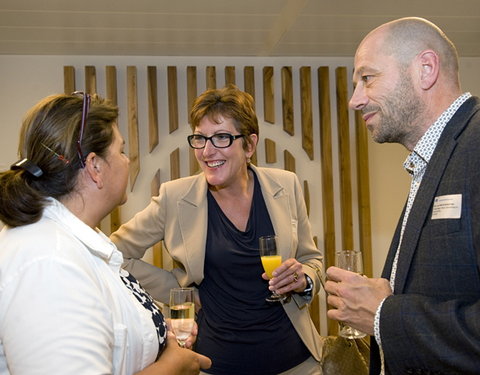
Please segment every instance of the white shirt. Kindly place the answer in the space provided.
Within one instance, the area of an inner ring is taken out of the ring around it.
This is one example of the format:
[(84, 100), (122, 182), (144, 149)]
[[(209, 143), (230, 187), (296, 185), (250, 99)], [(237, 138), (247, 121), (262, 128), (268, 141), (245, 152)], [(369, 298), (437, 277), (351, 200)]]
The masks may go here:
[(141, 370), (155, 361), (159, 346), (155, 327), (150, 313), (136, 299), (120, 278), (119, 272), (123, 259), (121, 254), (105, 235), (90, 228), (76, 217), (59, 202), (51, 198), (51, 205), (45, 208), (43, 216), (39, 222), (15, 228), (4, 228), (0, 233), (0, 375), (42, 374), (124, 374), (129, 375)]

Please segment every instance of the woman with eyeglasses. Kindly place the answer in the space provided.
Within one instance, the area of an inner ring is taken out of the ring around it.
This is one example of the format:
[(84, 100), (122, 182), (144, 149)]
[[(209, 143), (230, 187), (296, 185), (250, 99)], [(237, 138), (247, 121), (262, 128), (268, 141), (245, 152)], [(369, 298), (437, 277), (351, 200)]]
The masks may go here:
[(162, 314), (134, 277), (121, 268), (122, 255), (111, 241), (95, 227), (116, 206), (125, 202), (129, 160), (123, 151), (124, 142), (117, 125), (118, 109), (97, 96), (75, 93), (71, 95), (56, 95), (45, 98), (30, 110), (24, 120), (20, 136), (19, 153), (21, 160), (12, 165), (10, 170), (0, 173), (0, 219), (5, 225), (0, 234), (0, 374), (26, 374), (147, 374), (198, 374), (201, 367), (206, 368), (211, 363), (209, 359), (177, 345), (173, 334), (169, 333)]
[[(300, 184), (295, 174), (284, 170), (256, 167), (249, 162), (257, 146), (259, 130), (252, 96), (233, 86), (207, 91), (195, 100), (191, 113), (192, 135), (188, 136), (188, 142), (201, 168), (201, 174), (168, 182), (161, 185), (159, 195), (153, 198), (148, 206), (111, 236), (126, 259), (126, 268), (138, 278), (147, 290), (160, 301), (168, 302), (168, 289), (179, 286), (195, 286), (198, 290), (197, 312), (198, 336), (194, 349), (212, 359), (212, 367), (204, 373), (223, 375), (321, 374), (320, 366), (321, 342), (309, 314), (308, 303), (319, 290), (322, 265), (321, 254), (314, 244)], [(263, 270), (259, 253), (259, 236), (276, 235), (283, 262), (275, 271), (273, 279), (269, 280)], [(178, 266), (171, 271), (157, 268), (142, 261), (145, 250), (160, 240)], [(268, 303), (264, 300), (273, 291), (290, 296), (284, 303)]]

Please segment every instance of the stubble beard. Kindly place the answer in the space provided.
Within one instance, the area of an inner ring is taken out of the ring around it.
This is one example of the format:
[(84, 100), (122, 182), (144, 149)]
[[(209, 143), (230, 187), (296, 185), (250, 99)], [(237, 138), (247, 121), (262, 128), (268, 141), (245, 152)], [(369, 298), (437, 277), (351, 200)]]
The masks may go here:
[(372, 137), (375, 142), (380, 143), (398, 143), (403, 145), (408, 148), (408, 146), (414, 139), (418, 138), (417, 132), (421, 129), (416, 125), (421, 117), (423, 112), (423, 105), (419, 97), (416, 95), (410, 78), (404, 75), (405, 79), (397, 84), (395, 88), (391, 91), (390, 96), (385, 99), (383, 105), (379, 105), (375, 108), (380, 116), (380, 121), (378, 125), (372, 132)]

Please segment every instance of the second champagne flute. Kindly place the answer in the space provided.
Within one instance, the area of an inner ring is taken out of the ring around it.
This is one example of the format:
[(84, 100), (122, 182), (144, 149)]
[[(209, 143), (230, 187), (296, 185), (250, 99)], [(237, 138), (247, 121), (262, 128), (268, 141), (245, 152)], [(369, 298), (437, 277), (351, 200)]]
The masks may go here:
[[(282, 264), (282, 256), (277, 252), (276, 239), (276, 235), (269, 235), (267, 236), (263, 236), (259, 238), (259, 251), (261, 259), (262, 264), (265, 272), (270, 279), (273, 277), (273, 271)], [(266, 298), (266, 302), (281, 302), (287, 299), (287, 295), (280, 295), (272, 291), (272, 295)]]
[(170, 290), (170, 315), (172, 328), (178, 343), (181, 347), (185, 347), (185, 343), (190, 335), (194, 325), (195, 308), (194, 305), (194, 288), (174, 288)]
[[(358, 273), (362, 273), (363, 269), (363, 263), (362, 254), (360, 251), (350, 250), (343, 250), (336, 253), (336, 266), (343, 269), (353, 272)], [(339, 326), (339, 336), (349, 339), (358, 339), (362, 338), (366, 336), (366, 334), (345, 324), (340, 321)]]

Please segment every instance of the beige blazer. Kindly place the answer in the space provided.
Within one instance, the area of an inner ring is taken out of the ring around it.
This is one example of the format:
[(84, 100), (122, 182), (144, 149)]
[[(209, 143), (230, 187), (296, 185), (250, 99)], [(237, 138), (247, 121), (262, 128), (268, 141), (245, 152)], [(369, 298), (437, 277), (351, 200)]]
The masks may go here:
[[(167, 182), (161, 185), (159, 195), (153, 198), (148, 206), (112, 234), (111, 239), (123, 253), (125, 260), (125, 266), (157, 300), (167, 303), (170, 288), (202, 283), (204, 275), (204, 265), (207, 228), (207, 182), (203, 174), (196, 175)], [(283, 259), (295, 258), (303, 264), (303, 270), (314, 282), (314, 295), (319, 291), (323, 267), (321, 252), (316, 248), (312, 235), (301, 187), (297, 177), (294, 173), (278, 169), (251, 166), (258, 178), (266, 205), (271, 218)], [(318, 361), (321, 357), (321, 340), (310, 317), (308, 306), (309, 299), (294, 294), (290, 302), (283, 305), (291, 321), (301, 338), (312, 354)], [(161, 240), (170, 255), (180, 266), (172, 271), (161, 269), (141, 260), (148, 248)]]

